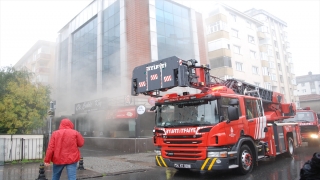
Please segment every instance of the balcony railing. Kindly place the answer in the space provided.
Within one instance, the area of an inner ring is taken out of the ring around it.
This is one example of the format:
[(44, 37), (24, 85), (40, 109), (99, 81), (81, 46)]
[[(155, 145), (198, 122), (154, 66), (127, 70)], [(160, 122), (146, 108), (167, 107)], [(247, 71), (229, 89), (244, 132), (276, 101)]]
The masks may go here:
[(36, 61), (49, 61), (51, 58), (51, 54), (47, 54), (42, 53), (38, 54), (36, 56)]
[(44, 74), (50, 73), (50, 68), (44, 67), (38, 67), (35, 72), (39, 74), (39, 73)]

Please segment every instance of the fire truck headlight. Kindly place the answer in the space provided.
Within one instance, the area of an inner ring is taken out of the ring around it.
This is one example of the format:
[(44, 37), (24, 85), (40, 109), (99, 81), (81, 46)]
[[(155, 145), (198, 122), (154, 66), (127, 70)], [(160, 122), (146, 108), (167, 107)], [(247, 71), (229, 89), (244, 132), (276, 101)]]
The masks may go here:
[(218, 152), (208, 152), (207, 155), (208, 158), (213, 157), (219, 157), (220, 155), (220, 153)]
[(318, 137), (318, 135), (316, 134), (311, 134), (310, 137), (314, 139), (317, 139)]
[(154, 152), (155, 152), (157, 156), (161, 156), (161, 150), (154, 150)]
[(227, 151), (222, 151), (220, 152), (208, 152), (207, 155), (208, 158), (213, 157), (227, 157)]

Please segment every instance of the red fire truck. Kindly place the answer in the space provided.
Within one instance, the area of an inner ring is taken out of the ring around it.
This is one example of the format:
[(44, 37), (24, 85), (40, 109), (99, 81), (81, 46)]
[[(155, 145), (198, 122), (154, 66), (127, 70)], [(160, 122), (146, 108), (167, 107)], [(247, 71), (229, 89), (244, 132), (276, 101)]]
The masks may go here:
[(302, 138), (302, 142), (308, 142), (308, 146), (318, 146), (320, 143), (320, 126), (319, 121), (317, 117), (317, 115), (314, 111), (309, 108), (311, 107), (304, 107), (306, 108), (297, 109), (296, 115), (292, 118), (286, 119), (285, 122), (296, 122), (300, 126), (300, 130)]
[[(294, 104), (285, 102), (282, 94), (264, 89), (236, 79), (222, 80), (210, 75), (208, 65), (197, 66), (197, 61), (193, 59), (186, 61), (174, 56), (137, 67), (133, 70), (132, 81), (132, 96), (142, 94), (157, 97), (156, 105), (150, 109), (155, 112), (154, 142), (156, 155), (155, 159), (157, 166), (172, 167), (178, 169), (218, 170), (235, 169), (241, 174), (246, 174), (252, 171), (253, 167), (257, 162), (273, 158), (280, 154), (293, 155), (295, 149), (301, 145), (300, 131), (297, 123), (286, 123), (282, 121), (295, 115), (296, 108)], [(170, 89), (173, 93), (166, 92)]]

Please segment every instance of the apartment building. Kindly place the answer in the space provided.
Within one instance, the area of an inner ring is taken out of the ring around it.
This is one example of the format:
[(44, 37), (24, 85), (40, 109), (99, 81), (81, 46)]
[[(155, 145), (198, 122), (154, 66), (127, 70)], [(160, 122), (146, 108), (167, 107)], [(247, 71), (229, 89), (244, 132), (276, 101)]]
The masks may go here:
[(298, 106), (299, 107), (310, 107), (318, 113), (320, 113), (320, 105), (319, 107), (320, 101), (320, 74), (312, 74), (312, 72), (309, 72), (308, 75), (298, 76), (296, 78), (297, 84), (297, 88), (294, 93), (298, 96), (299, 100), (297, 104)]
[(314, 94), (319, 94), (320, 96), (320, 74), (312, 74), (312, 72), (309, 72), (308, 75), (298, 76), (296, 78), (297, 86), (297, 90), (296, 88), (295, 94), (299, 96), (303, 95)]
[(235, 78), (254, 84), (263, 88), (279, 92), (284, 94), (287, 102), (296, 102), (298, 99), (294, 96), (293, 92), (296, 87), (290, 48), (290, 44), (287, 39), (286, 23), (273, 15), (263, 10), (251, 9), (245, 12), (241, 12), (231, 7), (224, 4), (217, 4), (214, 9), (205, 20), (207, 30), (206, 35), (208, 46), (208, 57), (212, 70), (212, 74), (224, 79)]
[(37, 82), (51, 87), (51, 98), (54, 98), (55, 94), (55, 83), (54, 79), (55, 67), (55, 55), (56, 49), (55, 51), (56, 44), (53, 42), (46, 41), (42, 40), (38, 40), (23, 56), (13, 67), (17, 69), (17, 70), (22, 69), (26, 69), (30, 72), (34, 73), (34, 79), (32, 79), (33, 82)]

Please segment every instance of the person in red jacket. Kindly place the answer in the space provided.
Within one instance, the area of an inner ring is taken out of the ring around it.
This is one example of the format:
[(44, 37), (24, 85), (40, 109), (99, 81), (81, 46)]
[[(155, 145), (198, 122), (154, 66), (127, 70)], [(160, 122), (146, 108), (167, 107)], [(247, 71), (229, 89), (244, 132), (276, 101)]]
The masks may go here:
[(60, 124), (59, 130), (53, 132), (52, 136), (49, 143), (46, 153), (45, 159), (44, 160), (45, 166), (49, 166), (51, 161), (53, 164), (53, 171), (52, 180), (59, 180), (63, 169), (66, 167), (68, 176), (68, 180), (76, 180), (76, 171), (77, 163), (80, 159), (80, 154), (79, 147), (82, 147), (84, 144), (84, 139), (81, 134), (77, 131), (73, 129), (74, 127), (73, 123), (68, 119), (63, 119)]

